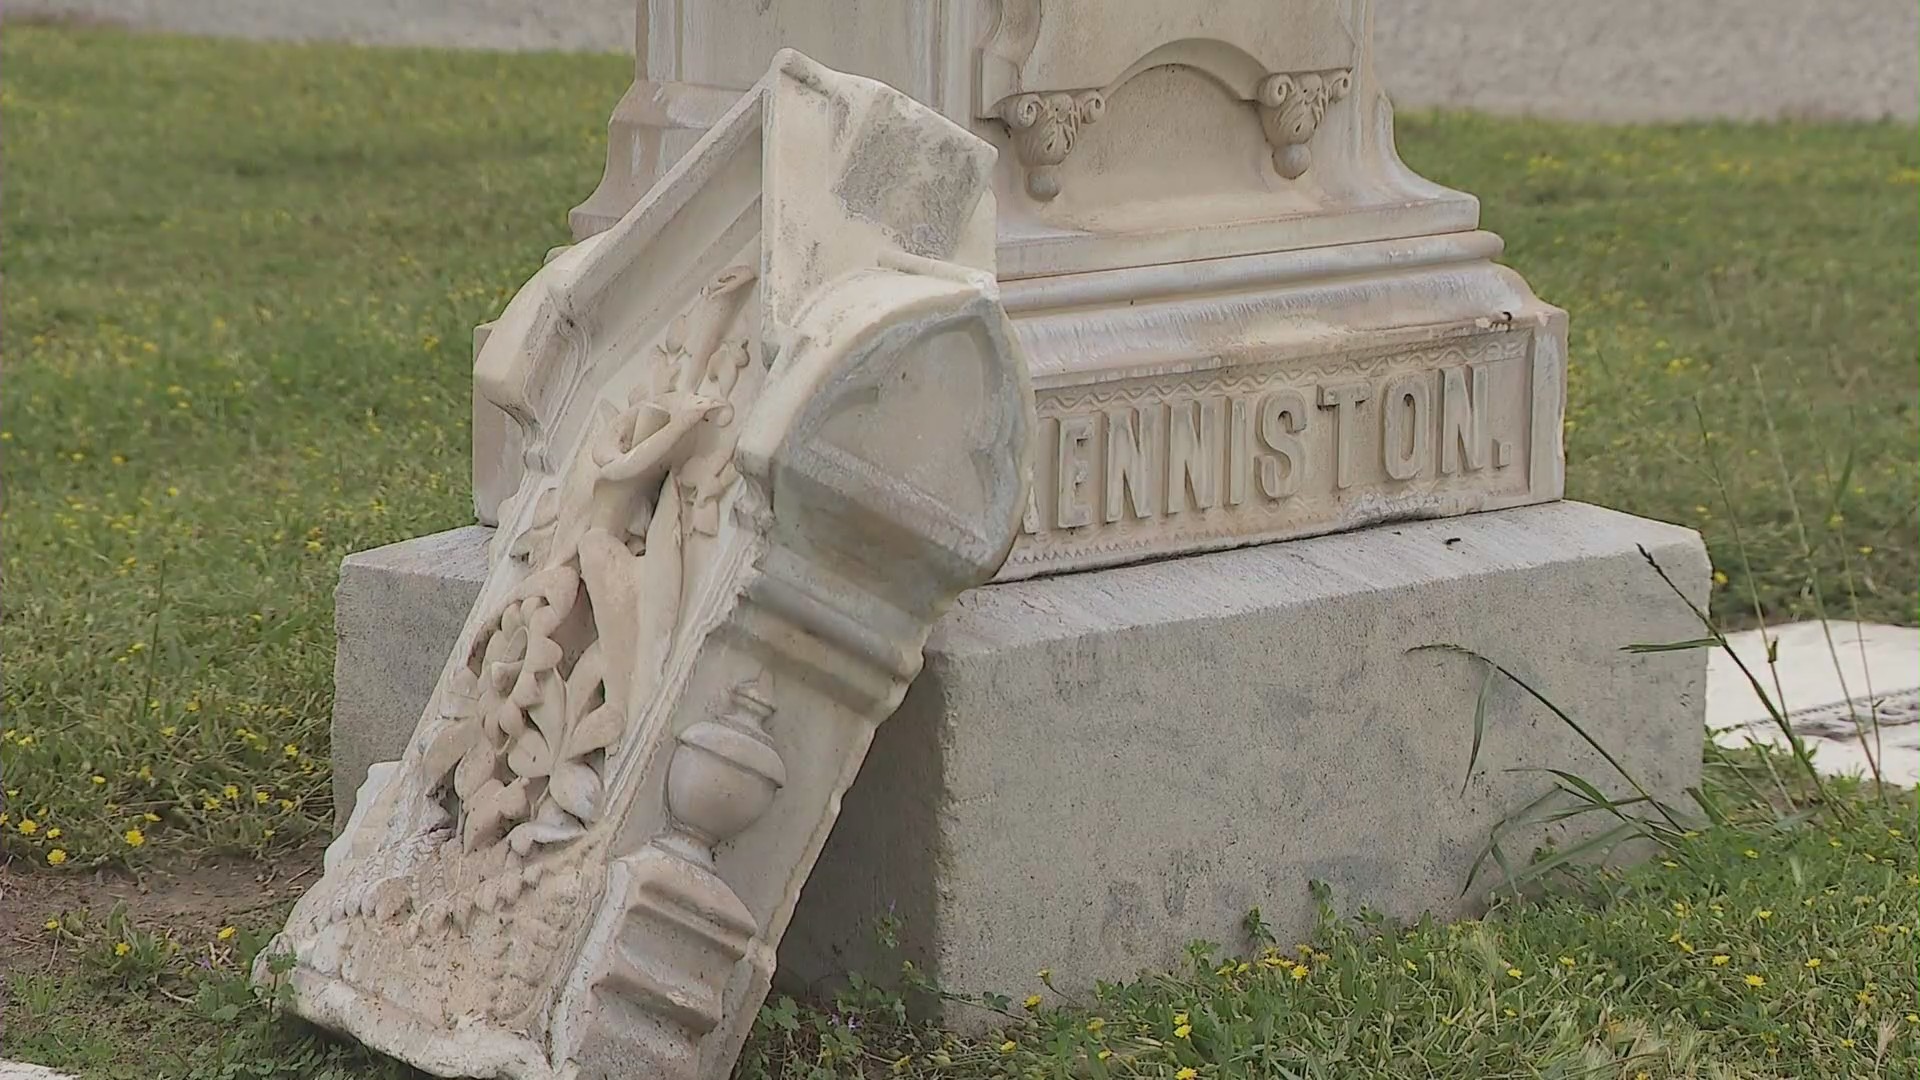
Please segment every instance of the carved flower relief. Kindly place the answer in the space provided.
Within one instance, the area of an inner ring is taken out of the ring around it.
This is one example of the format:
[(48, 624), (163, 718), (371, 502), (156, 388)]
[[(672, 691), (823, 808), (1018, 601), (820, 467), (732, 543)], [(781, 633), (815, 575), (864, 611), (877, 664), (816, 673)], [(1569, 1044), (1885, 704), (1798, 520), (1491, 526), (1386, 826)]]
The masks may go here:
[(1012, 134), (1012, 146), (1019, 161), (1027, 170), (1026, 187), (1032, 198), (1049, 202), (1061, 192), (1055, 169), (1072, 153), (1080, 126), (1096, 123), (1105, 115), (1105, 96), (1098, 90), (1013, 95), (1001, 103), (1000, 114)]
[(1273, 151), (1274, 166), (1283, 177), (1294, 179), (1304, 174), (1312, 162), (1308, 145), (1323, 120), (1328, 105), (1345, 97), (1351, 87), (1350, 69), (1324, 73), (1275, 73), (1263, 80), (1258, 91), (1258, 103), (1263, 132)]
[(618, 739), (623, 717), (605, 700), (605, 668), (599, 643), (589, 645), (567, 671), (562, 671), (565, 651), (555, 637), (577, 603), (580, 576), (574, 566), (562, 565), (533, 576), (510, 599), (466, 666), (457, 669), (450, 680), (444, 713), (449, 724), (430, 749), (425, 763), (430, 776), (449, 777), (459, 803), (461, 847), (473, 852), (504, 840), (516, 854), (527, 855), (535, 845), (559, 843), (581, 835), (598, 816), (601, 791), (598, 757)]

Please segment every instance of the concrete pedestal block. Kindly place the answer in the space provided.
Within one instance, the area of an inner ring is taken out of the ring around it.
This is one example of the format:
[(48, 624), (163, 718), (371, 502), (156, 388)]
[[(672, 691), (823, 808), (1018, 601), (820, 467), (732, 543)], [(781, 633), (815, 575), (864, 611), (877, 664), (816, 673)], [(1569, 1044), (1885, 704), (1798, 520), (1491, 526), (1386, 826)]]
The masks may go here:
[(487, 575), (486, 548), (494, 529), (469, 526), (351, 554), (342, 561), (336, 593), (335, 701), (331, 729), (332, 786), (336, 832), (345, 825), (369, 765), (401, 757)]
[[(1445, 643), (1472, 649), (1520, 674), (1580, 721), (1656, 794), (1680, 804), (1699, 777), (1707, 662), (1701, 651), (1629, 655), (1625, 645), (1697, 637), (1698, 625), (1644, 562), (1643, 547), (1702, 605), (1710, 569), (1696, 533), (1583, 504), (1562, 502), (998, 585), (967, 592), (933, 632), (922, 673), (895, 716), (882, 726), (780, 947), (782, 981), (816, 985), (846, 970), (895, 971), (900, 957), (878, 955), (871, 928), (883, 914), (900, 920), (902, 952), (957, 989), (1025, 992), (1042, 966), (1064, 987), (1175, 966), (1194, 937), (1239, 946), (1241, 917), (1255, 906), (1288, 942), (1312, 930), (1311, 880), (1326, 881), (1343, 911), (1364, 905), (1396, 917), (1463, 914), (1477, 903), (1460, 888), (1491, 827), (1548, 789), (1539, 767), (1569, 768), (1616, 792), (1625, 787), (1594, 751), (1515, 685), (1494, 683), (1480, 760), (1462, 793), (1483, 667), (1467, 656), (1417, 647)], [(476, 587), (486, 530), (469, 528), (353, 556), (342, 568), (340, 696), (335, 722), (336, 790), (352, 791), (367, 761), (398, 754)], [(438, 588), (412, 590), (430, 561), (441, 560)], [(1545, 833), (1516, 833), (1508, 847), (1522, 858)]]

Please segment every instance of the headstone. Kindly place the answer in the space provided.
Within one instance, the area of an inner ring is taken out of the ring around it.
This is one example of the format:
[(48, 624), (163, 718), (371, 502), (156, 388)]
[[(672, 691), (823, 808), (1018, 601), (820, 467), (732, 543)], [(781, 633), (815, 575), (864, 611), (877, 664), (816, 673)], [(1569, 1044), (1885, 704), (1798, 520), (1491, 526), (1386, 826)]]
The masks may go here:
[(646, 196), (609, 229), (553, 258), (509, 304), (479, 352), (476, 388), (517, 426), (526, 462), (494, 538), (487, 575), (403, 756), (371, 770), (351, 819), (255, 976), (290, 981), (297, 1013), (438, 1074), (513, 1078), (726, 1077), (770, 982), (777, 943), (875, 730), (908, 688), (932, 623), (961, 590), (988, 580), (1006, 558), (1021, 512), (1033, 406), (992, 279), (991, 148), (902, 94), (785, 52)]
[[(836, 67), (883, 79), (997, 146), (998, 270), (1004, 301), (1031, 367), (1038, 413), (1033, 498), (1003, 580), (1558, 499), (1563, 489), (1564, 313), (1538, 300), (1516, 274), (1494, 263), (1502, 241), (1478, 227), (1478, 200), (1415, 176), (1395, 154), (1391, 108), (1372, 59), (1372, 0), (1232, 0), (1198, 5), (1136, 0), (649, 0), (640, 4), (635, 82), (612, 116), (606, 177), (571, 219), (579, 237), (605, 227), (678, 158), (780, 44), (794, 44)], [(516, 456), (484, 414), (477, 421), (476, 508), (483, 523), (513, 483)]]
[[(1003, 306), (1032, 381), (1031, 482), (1010, 554), (927, 638), (927, 668), (848, 795), (779, 952), (782, 971), (809, 987), (838, 972), (898, 969), (866, 952), (875, 916), (895, 915), (907, 956), (959, 989), (1014, 991), (1043, 965), (1068, 989), (1176, 965), (1191, 938), (1229, 942), (1252, 905), (1283, 935), (1311, 933), (1316, 913), (1306, 882), (1327, 881), (1339, 910), (1464, 913), (1485, 898), (1460, 886), (1488, 831), (1541, 794), (1538, 769), (1563, 766), (1620, 787), (1582, 739), (1511, 686), (1490, 698), (1481, 770), (1466, 776), (1483, 667), (1433, 644), (1467, 647), (1534, 681), (1667, 802), (1698, 781), (1705, 661), (1699, 652), (1627, 653), (1622, 645), (1697, 637), (1691, 614), (1644, 563), (1652, 556), (1695, 604), (1706, 602), (1708, 564), (1689, 531), (1560, 500), (1567, 321), (1506, 267), (1472, 196), (1423, 180), (1400, 162), (1372, 45), (1372, 0), (645, 0), (634, 84), (613, 114), (605, 179), (570, 219), (583, 246), (622, 228), (637, 198), (675, 183), (778, 46), (792, 45), (900, 90), (998, 150), (973, 218), (905, 206), (886, 157), (859, 158), (845, 187), (914, 221), (908, 244), (965, 232), (973, 267), (995, 267)], [(450, 589), (471, 588), (479, 537), (469, 532), (358, 555), (342, 568), (342, 670), (360, 671), (368, 654), (417, 650), (367, 599), (421, 568)], [(475, 513), (515, 531), (525, 470), (550, 469), (541, 447), (481, 381), (475, 404)], [(388, 691), (342, 688), (335, 744), (354, 756), (389, 747), (428, 690)], [(1571, 839), (1579, 820), (1507, 832), (1511, 851)], [(335, 785), (350, 783), (366, 759), (340, 757)]]

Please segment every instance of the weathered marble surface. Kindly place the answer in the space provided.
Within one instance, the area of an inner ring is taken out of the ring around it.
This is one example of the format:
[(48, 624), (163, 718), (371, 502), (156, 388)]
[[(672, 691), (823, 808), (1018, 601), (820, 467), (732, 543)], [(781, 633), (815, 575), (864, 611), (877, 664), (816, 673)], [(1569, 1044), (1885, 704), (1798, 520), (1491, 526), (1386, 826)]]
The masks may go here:
[[(1643, 545), (1697, 602), (1710, 590), (1703, 549), (1692, 531), (1578, 503), (1563, 502), (990, 586), (966, 592), (929, 635), (925, 668), (894, 717), (881, 727), (780, 945), (780, 972), (824, 995), (849, 971), (880, 979), (897, 970), (899, 956), (875, 954), (873, 920), (891, 912), (908, 955), (959, 988), (1021, 994), (1044, 965), (1064, 989), (1179, 966), (1179, 948), (1194, 937), (1232, 943), (1247, 906), (1256, 906), (1287, 941), (1310, 935), (1314, 912), (1305, 881), (1329, 881), (1342, 912), (1363, 904), (1398, 915), (1472, 913), (1479, 898), (1458, 894), (1492, 823), (1540, 795), (1539, 775), (1510, 767), (1568, 767), (1608, 784), (1614, 774), (1576, 736), (1513, 686), (1495, 687), (1480, 768), (1462, 791), (1479, 678), (1467, 659), (1405, 649), (1444, 640), (1493, 655), (1549, 692), (1659, 794), (1685, 806), (1684, 788), (1698, 779), (1702, 716), (1752, 700), (1751, 691), (1708, 681), (1704, 652), (1626, 653), (1622, 645), (1697, 637), (1693, 616), (1648, 569)], [(409, 642), (410, 626), (351, 597), (410, 585), (430, 562), (447, 590), (471, 599), (487, 529), (472, 526), (357, 555), (343, 571), (341, 626), (368, 650), (444, 652), (460, 621), (447, 615), (427, 643)], [(335, 746), (400, 745), (403, 725), (340, 734), (359, 720), (337, 714)], [(432, 679), (416, 681), (386, 714), (401, 716), (427, 698)], [(365, 767), (335, 754), (338, 774)], [(973, 1010), (954, 1010), (949, 1022), (978, 1020)]]
[(726, 1077), (770, 981), (778, 940), (871, 739), (916, 674), (929, 627), (961, 590), (986, 581), (1007, 557), (1023, 503), (1033, 399), (992, 281), (992, 148), (904, 95), (787, 52), (615, 226), (553, 257), (494, 322), (476, 361), (477, 391), (513, 423), (524, 468), (502, 510), (485, 580), (402, 758), (373, 768), (326, 867), (254, 974), (292, 982), (296, 1012), (437, 1074), (539, 1080)]
[[(1150, 0), (646, 0), (641, 5), (635, 82), (612, 116), (606, 176), (571, 218), (580, 236), (603, 227), (696, 140), (778, 42), (801, 42), (838, 66), (885, 79), (996, 145), (998, 277), (1038, 395), (1033, 500), (1002, 580), (1553, 500), (1562, 494), (1566, 318), (1499, 264), (1500, 238), (1479, 228), (1478, 200), (1415, 176), (1399, 159), (1375, 53), (1372, 0), (1268, 0), (1181, 6)], [(475, 507), (483, 523), (512, 484), (519, 456), (483, 405), (476, 418)]]

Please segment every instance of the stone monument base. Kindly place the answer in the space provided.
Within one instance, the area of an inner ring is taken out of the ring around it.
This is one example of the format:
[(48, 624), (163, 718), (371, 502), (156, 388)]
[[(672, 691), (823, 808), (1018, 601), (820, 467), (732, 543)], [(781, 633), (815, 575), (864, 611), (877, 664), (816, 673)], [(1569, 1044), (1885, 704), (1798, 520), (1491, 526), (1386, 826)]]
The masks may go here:
[[(1465, 778), (1483, 666), (1466, 655), (1418, 647), (1446, 643), (1479, 652), (1526, 679), (1580, 722), (1658, 796), (1681, 804), (1700, 772), (1707, 656), (1698, 651), (1630, 655), (1624, 645), (1698, 637), (1693, 617), (1644, 562), (1643, 547), (1698, 604), (1705, 604), (1710, 566), (1693, 531), (1587, 505), (1561, 502), (986, 587), (967, 593), (934, 629), (922, 673), (895, 716), (882, 726), (780, 946), (780, 981), (817, 988), (846, 969), (886, 975), (900, 959), (878, 953), (871, 927), (887, 913), (899, 921), (901, 951), (955, 989), (1025, 993), (1043, 966), (1063, 988), (1176, 966), (1195, 937), (1239, 948), (1243, 915), (1256, 906), (1285, 941), (1304, 940), (1314, 921), (1308, 882), (1325, 881), (1342, 911), (1367, 906), (1394, 917), (1463, 914), (1480, 901), (1461, 888), (1492, 827), (1548, 789), (1551, 778), (1525, 769), (1567, 768), (1616, 791), (1625, 786), (1573, 732), (1511, 682), (1493, 683), (1478, 766)], [(480, 584), (487, 529), (470, 527), (353, 555), (341, 567), (334, 784), (342, 819), (368, 763), (398, 755)], [(1547, 834), (1519, 831), (1504, 846), (1523, 859)]]

